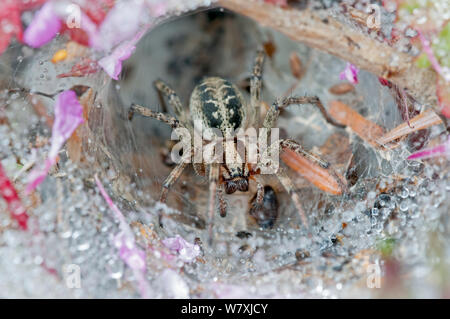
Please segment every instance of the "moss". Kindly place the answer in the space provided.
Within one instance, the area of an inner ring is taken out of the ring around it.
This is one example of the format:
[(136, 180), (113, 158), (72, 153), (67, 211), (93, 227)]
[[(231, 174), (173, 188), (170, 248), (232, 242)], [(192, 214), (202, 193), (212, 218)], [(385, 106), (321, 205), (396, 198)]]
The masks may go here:
[(450, 23), (447, 23), (441, 32), (439, 34), (437, 43), (433, 43), (432, 47), (435, 54), (441, 65), (448, 67), (450, 67)]
[(415, 9), (420, 8), (420, 6), (417, 1), (413, 0), (411, 1), (407, 1), (401, 4), (399, 8), (402, 9), (407, 10), (411, 15)]
[(416, 65), (421, 68), (427, 68), (431, 66), (431, 63), (428, 58), (426, 54), (424, 53), (423, 53), (417, 58), (416, 63)]
[(387, 238), (385, 239), (379, 240), (377, 244), (377, 250), (379, 250), (384, 257), (390, 257), (392, 254), (395, 247), (396, 241), (394, 238)]

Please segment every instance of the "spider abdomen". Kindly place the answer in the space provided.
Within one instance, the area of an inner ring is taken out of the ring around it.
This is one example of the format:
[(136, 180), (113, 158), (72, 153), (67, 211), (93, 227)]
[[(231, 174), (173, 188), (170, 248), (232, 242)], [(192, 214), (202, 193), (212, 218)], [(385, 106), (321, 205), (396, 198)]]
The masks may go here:
[(226, 131), (232, 131), (242, 127), (245, 122), (246, 116), (245, 102), (241, 93), (235, 85), (224, 79), (217, 77), (208, 77), (196, 86), (191, 94), (190, 105), (190, 109), (191, 117), (197, 129), (200, 123), (204, 128), (213, 128), (218, 129), (222, 132), (222, 136), (226, 136)]

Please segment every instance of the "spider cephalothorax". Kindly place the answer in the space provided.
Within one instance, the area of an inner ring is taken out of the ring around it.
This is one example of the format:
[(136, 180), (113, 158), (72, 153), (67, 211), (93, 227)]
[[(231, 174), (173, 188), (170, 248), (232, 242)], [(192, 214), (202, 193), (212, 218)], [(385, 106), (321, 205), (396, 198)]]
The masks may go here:
[[(207, 129), (216, 130), (218, 135), (226, 140), (231, 140), (234, 146), (237, 140), (233, 135), (237, 130), (255, 126), (259, 127), (259, 115), (262, 69), (264, 58), (263, 52), (259, 50), (254, 64), (250, 90), (250, 104), (246, 102), (238, 88), (227, 80), (217, 77), (208, 77), (202, 80), (194, 89), (191, 95), (189, 111), (189, 115), (183, 107), (179, 98), (176, 94), (167, 84), (160, 80), (155, 81), (156, 89), (167, 97), (176, 117), (161, 113), (157, 113), (139, 105), (132, 105), (129, 114), (130, 121), (135, 111), (144, 116), (155, 118), (168, 124), (175, 128), (184, 128), (192, 132)], [(261, 173), (262, 163), (253, 164), (247, 163), (244, 155), (244, 161), (234, 162), (193, 163), (194, 169), (199, 175), (209, 175), (209, 197), (208, 216), (210, 240), (212, 236), (213, 214), (216, 208), (216, 195), (219, 202), (219, 212), (222, 217), (226, 216), (226, 202), (224, 198), (224, 193), (231, 194), (237, 191), (248, 192), (251, 179), (257, 183), (257, 191), (255, 205), (262, 205), (264, 198), (264, 177)], [(318, 97), (292, 97), (277, 101), (269, 108), (263, 122), (262, 127), (268, 130), (275, 126), (281, 108), (294, 104), (313, 104), (319, 109), (326, 120), (331, 124), (341, 126), (329, 118)], [(329, 171), (331, 176), (336, 179), (340, 187), (345, 190), (345, 185), (327, 162), (308, 152), (298, 143), (290, 139), (274, 141), (266, 150), (257, 149), (260, 154), (276, 146), (282, 149), (290, 149), (300, 156), (306, 157)], [(274, 172), (283, 186), (290, 195), (303, 221), (306, 225), (306, 220), (298, 194), (294, 190), (293, 183), (284, 170), (280, 168), (277, 172)], [(188, 162), (181, 160), (164, 182), (160, 201), (166, 201), (168, 190), (181, 175)], [(192, 158), (192, 154), (184, 154), (186, 159)]]
[(222, 165), (222, 171), (221, 175), (225, 186), (225, 192), (228, 194), (232, 194), (238, 190), (242, 192), (248, 191), (249, 187), (249, 181), (250, 173), (246, 164), (232, 163), (226, 163)]

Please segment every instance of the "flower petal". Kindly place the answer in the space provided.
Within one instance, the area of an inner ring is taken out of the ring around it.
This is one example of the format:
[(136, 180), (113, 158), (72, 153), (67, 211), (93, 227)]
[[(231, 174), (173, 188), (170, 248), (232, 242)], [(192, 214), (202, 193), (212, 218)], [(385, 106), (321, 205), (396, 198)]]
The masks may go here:
[(446, 142), (437, 146), (416, 152), (411, 155), (407, 158), (408, 160), (425, 159), (443, 156), (448, 156), (446, 157), (450, 158), (450, 136), (449, 136)]
[(340, 74), (339, 77), (342, 80), (346, 80), (353, 84), (357, 84), (358, 82), (358, 76), (359, 70), (356, 66), (352, 64), (347, 62), (346, 67)]
[(114, 238), (114, 244), (118, 249), (120, 258), (133, 270), (135, 278), (138, 282), (140, 293), (143, 298), (149, 298), (151, 293), (151, 292), (145, 277), (146, 265), (146, 255), (144, 251), (139, 248), (136, 243), (132, 232), (122, 213), (114, 203), (107, 193), (97, 176), (95, 176), (95, 181), (101, 193), (108, 205), (113, 211), (119, 221), (119, 226), (121, 230)]
[(122, 62), (129, 58), (133, 53), (136, 47), (135, 46), (136, 44), (144, 34), (146, 30), (142, 30), (135, 35), (134, 38), (129, 41), (127, 41), (116, 47), (110, 55), (103, 58), (98, 61), (98, 65), (102, 67), (109, 76), (115, 80), (117, 80), (122, 70)]
[(140, 26), (144, 21), (143, 17), (145, 12), (144, 2), (133, 0), (132, 1), (122, 2), (118, 2), (108, 13), (101, 25), (96, 35), (90, 41), (92, 47), (108, 52), (117, 45), (133, 37), (139, 30)]
[(11, 218), (16, 220), (21, 228), (26, 231), (27, 225), (28, 216), (24, 207), (20, 199), (16, 190), (6, 174), (0, 162), (0, 193), (6, 202), (8, 206), (8, 208)]
[(60, 19), (53, 9), (52, 3), (48, 2), (36, 13), (32, 21), (28, 27), (25, 31), (24, 36), (24, 42), (28, 45), (34, 48), (38, 48), (44, 45), (52, 40), (57, 34), (61, 28), (62, 24)]
[(61, 93), (57, 96), (55, 106), (55, 118), (52, 130), (51, 144), (51, 148), (49, 152), (48, 157), (44, 164), (32, 171), (29, 176), (29, 182), (26, 188), (26, 193), (29, 193), (35, 189), (45, 178), (52, 165), (56, 164), (56, 159), (61, 148), (67, 139), (71, 136), (78, 126), (84, 122), (83, 115), (83, 109), (78, 100), (74, 91), (69, 90)]
[(184, 262), (192, 262), (200, 253), (200, 248), (198, 245), (192, 244), (188, 242), (182, 237), (180, 235), (176, 235), (175, 237), (162, 240), (163, 245), (172, 251), (177, 253), (180, 259)]

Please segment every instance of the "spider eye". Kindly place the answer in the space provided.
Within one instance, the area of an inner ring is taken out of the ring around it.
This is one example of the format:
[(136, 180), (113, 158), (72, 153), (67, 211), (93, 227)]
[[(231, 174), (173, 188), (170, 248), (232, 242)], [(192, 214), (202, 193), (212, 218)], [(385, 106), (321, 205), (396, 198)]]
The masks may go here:
[(241, 180), (240, 181), (238, 187), (241, 192), (245, 192), (248, 191), (249, 187), (248, 180), (244, 179), (243, 179)]
[(234, 181), (230, 181), (225, 184), (225, 190), (227, 194), (232, 194), (237, 191), (237, 186), (235, 182)]

